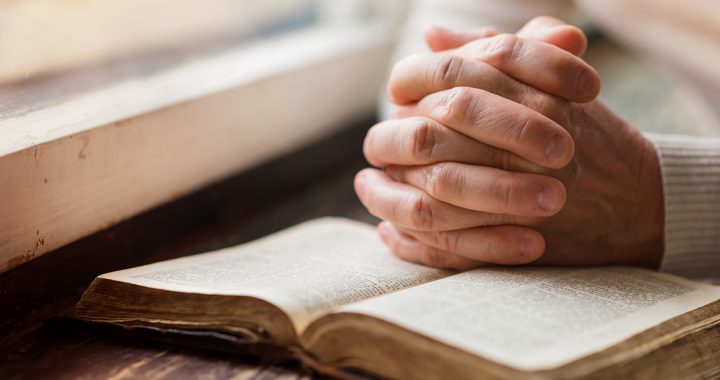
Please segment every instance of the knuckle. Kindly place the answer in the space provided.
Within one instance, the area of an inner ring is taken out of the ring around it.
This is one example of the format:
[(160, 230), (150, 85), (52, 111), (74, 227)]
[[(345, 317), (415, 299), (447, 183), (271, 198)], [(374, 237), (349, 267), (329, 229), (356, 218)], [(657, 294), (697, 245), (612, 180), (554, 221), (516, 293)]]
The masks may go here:
[(531, 115), (527, 115), (522, 117), (517, 125), (511, 126), (508, 130), (509, 136), (516, 144), (520, 144), (528, 133), (530, 129), (535, 122), (535, 118)]
[(431, 195), (436, 198), (440, 197), (441, 198), (446, 195), (448, 189), (452, 186), (451, 182), (455, 176), (455, 169), (447, 163), (440, 163), (431, 166), (426, 170), (425, 185), (425, 190)]
[(534, 97), (529, 103), (529, 108), (533, 109), (542, 114), (547, 115), (555, 113), (556, 103), (552, 97), (543, 95), (539, 95)]
[(512, 34), (500, 34), (492, 38), (485, 56), (485, 61), (494, 66), (503, 66), (514, 59), (519, 45), (519, 38)]
[(431, 231), (433, 228), (433, 202), (430, 196), (422, 194), (413, 200), (410, 209), (410, 222), (412, 229), (422, 231)]
[(485, 238), (486, 245), (485, 248), (486, 251), (485, 254), (489, 261), (493, 262), (497, 262), (501, 258), (505, 251), (503, 243), (501, 238), (496, 234), (491, 234)]
[(436, 243), (437, 247), (445, 251), (452, 252), (456, 252), (458, 247), (459, 234), (455, 231), (439, 231), (433, 233), (433, 239)]
[(407, 140), (410, 144), (409, 150), (412, 157), (419, 163), (431, 162), (435, 156), (436, 146), (436, 141), (435, 130), (429, 119), (420, 119), (415, 125), (411, 138)]
[(515, 220), (514, 222), (509, 216), (503, 214), (495, 213), (489, 213), (487, 216), (486, 221), (484, 225), (489, 226), (494, 226), (506, 224), (514, 224)]
[(503, 170), (507, 170), (514, 169), (514, 155), (502, 149), (492, 148), (490, 155), (490, 161), (492, 166)]
[(440, 111), (440, 118), (444, 121), (462, 120), (465, 116), (472, 102), (472, 93), (470, 89), (466, 87), (454, 87), (446, 92), (446, 93), (439, 105)]
[(495, 182), (494, 191), (494, 195), (495, 199), (498, 204), (500, 210), (509, 210), (515, 197), (515, 182), (506, 178), (499, 177)]
[(438, 83), (441, 88), (451, 88), (455, 86), (460, 76), (464, 63), (464, 59), (461, 57), (453, 55), (442, 55), (436, 71), (435, 83)]
[(527, 91), (527, 93), (524, 97), (523, 104), (541, 114), (546, 116), (555, 121), (564, 124), (563, 121), (566, 117), (564, 111), (568, 102), (557, 97), (544, 94), (539, 94), (535, 91)]

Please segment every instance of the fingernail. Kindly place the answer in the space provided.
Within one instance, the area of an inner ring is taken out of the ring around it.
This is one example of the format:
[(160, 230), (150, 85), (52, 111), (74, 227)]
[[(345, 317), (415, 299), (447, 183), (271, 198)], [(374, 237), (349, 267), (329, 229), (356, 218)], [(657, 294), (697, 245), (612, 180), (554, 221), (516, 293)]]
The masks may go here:
[(558, 135), (554, 135), (548, 142), (545, 149), (545, 154), (549, 161), (554, 162), (560, 159), (564, 156), (567, 149), (567, 145), (565, 141), (562, 137)]
[(528, 258), (533, 257), (535, 253), (534, 243), (532, 239), (526, 237), (522, 237), (520, 243), (520, 252), (521, 256)]
[(595, 76), (588, 70), (583, 70), (580, 74), (578, 78), (577, 87), (577, 96), (584, 99), (589, 98), (595, 95), (594, 92), (596, 91), (595, 86)]
[(555, 192), (552, 188), (546, 187), (541, 190), (538, 194), (537, 198), (537, 202), (540, 208), (546, 211), (553, 211), (556, 207), (557, 201), (557, 197)]

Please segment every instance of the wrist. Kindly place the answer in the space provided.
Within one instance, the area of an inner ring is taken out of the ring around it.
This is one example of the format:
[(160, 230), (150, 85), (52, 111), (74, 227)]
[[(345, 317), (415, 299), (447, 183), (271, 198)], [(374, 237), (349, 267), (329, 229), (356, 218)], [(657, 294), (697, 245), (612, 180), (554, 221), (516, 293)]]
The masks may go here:
[(641, 150), (641, 170), (639, 178), (638, 195), (641, 206), (641, 212), (637, 220), (644, 225), (643, 232), (644, 237), (638, 252), (639, 255), (637, 265), (658, 269), (663, 259), (664, 243), (665, 209), (662, 174), (659, 156), (652, 142), (638, 133)]

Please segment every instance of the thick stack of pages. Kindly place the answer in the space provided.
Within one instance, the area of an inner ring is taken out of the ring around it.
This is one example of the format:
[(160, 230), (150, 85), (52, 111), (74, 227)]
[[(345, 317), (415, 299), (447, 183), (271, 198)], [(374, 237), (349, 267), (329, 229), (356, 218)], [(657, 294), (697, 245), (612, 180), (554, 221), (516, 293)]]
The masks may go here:
[(482, 268), (460, 274), (404, 263), (390, 254), (369, 225), (341, 219), (326, 218), (311, 221), (248, 244), (218, 251), (106, 274), (98, 277), (77, 304), (76, 315), (88, 321), (228, 332), (254, 341), (298, 347), (329, 366), (355, 369), (389, 378), (509, 378), (515, 379), (570, 378), (716, 378), (720, 373), (720, 288), (670, 275), (637, 268), (617, 267), (573, 269), (565, 268)]

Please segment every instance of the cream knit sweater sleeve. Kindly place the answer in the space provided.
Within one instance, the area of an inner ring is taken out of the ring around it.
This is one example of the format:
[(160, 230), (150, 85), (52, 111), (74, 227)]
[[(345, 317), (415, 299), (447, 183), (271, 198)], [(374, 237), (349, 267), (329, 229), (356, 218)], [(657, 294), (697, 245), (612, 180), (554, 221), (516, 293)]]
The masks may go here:
[(645, 134), (654, 144), (659, 156), (663, 180), (665, 209), (665, 250), (661, 270), (675, 273), (686, 277), (710, 279), (714, 280), (720, 278), (720, 139), (671, 135)]

